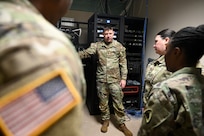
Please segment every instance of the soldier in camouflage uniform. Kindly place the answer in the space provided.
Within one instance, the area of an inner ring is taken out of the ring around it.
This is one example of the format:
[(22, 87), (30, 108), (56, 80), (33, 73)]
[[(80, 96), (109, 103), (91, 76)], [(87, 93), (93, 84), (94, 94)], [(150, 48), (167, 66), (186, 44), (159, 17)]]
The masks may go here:
[(164, 56), (166, 52), (166, 47), (171, 38), (175, 32), (175, 31), (169, 29), (165, 29), (156, 34), (155, 40), (155, 44), (153, 46), (155, 50), (156, 53), (160, 55), (160, 57), (155, 60), (154, 60), (147, 65), (145, 79), (145, 89), (143, 99), (144, 105), (145, 107), (147, 97), (149, 93), (152, 88), (152, 86), (158, 82), (160, 82), (166, 79), (171, 75), (171, 72), (170, 72), (166, 70), (166, 66), (164, 58)]
[(114, 33), (113, 28), (109, 27), (105, 27), (103, 32), (104, 36), (104, 40), (94, 43), (92, 43), (88, 49), (79, 52), (79, 54), (81, 58), (85, 58), (90, 57), (90, 55), (96, 54), (98, 57), (97, 71), (96, 75), (97, 79), (97, 86), (99, 101), (99, 108), (101, 112), (101, 116), (103, 123), (101, 130), (103, 133), (107, 132), (107, 128), (109, 124), (110, 117), (109, 104), (108, 106), (109, 95), (111, 95), (113, 100), (114, 113), (119, 125), (119, 129), (127, 136), (132, 136), (132, 134), (126, 127), (124, 123), (125, 121), (125, 116), (124, 107), (122, 102), (123, 96), (122, 88), (124, 88), (126, 84), (127, 74), (127, 68), (126, 51), (122, 44), (115, 40), (113, 40)]
[[(74, 93), (84, 96), (86, 86), (84, 76), (81, 60), (78, 55), (73, 45), (62, 32), (57, 29), (54, 25), (56, 25), (58, 20), (64, 15), (71, 4), (73, 0), (0, 0), (0, 97), (6, 95), (13, 90), (20, 87), (33, 82), (35, 78), (58, 69), (63, 69), (74, 87), (77, 91)], [(41, 133), (44, 136), (79, 136), (82, 134), (79, 130), (81, 123), (82, 101), (81, 101), (55, 123)], [(3, 132), (0, 128), (0, 134)]]
[(203, 94), (204, 90), (204, 78), (201, 74), (201, 69), (196, 67), (199, 60), (204, 54), (204, 50), (203, 46), (204, 42), (204, 25), (201, 25), (197, 27), (186, 27), (180, 30), (173, 36), (172, 40), (167, 48), (167, 52), (165, 56), (165, 60), (166, 64), (168, 70), (173, 73), (168, 79), (154, 85), (152, 89), (147, 98), (147, 103), (144, 111), (141, 128), (138, 133), (138, 136), (203, 136), (202, 108), (204, 96)]

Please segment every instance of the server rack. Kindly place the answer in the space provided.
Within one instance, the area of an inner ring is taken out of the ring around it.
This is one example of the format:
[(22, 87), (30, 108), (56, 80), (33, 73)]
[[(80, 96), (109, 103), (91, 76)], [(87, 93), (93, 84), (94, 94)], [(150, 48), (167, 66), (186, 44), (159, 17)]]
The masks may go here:
[[(107, 15), (99, 14), (93, 14), (88, 21), (88, 44), (99, 41), (103, 39), (102, 32), (103, 34), (103, 28), (108, 25), (113, 27), (115, 32), (114, 38), (123, 44), (126, 49), (128, 71), (127, 82), (127, 86), (123, 89), (124, 95), (123, 103), (126, 109), (141, 109), (141, 105), (142, 101), (141, 97), (142, 93), (142, 83), (143, 73), (142, 68), (143, 58), (144, 52), (143, 52), (145, 41), (145, 33), (146, 26), (145, 19), (143, 18), (132, 17), (116, 16)], [(91, 115), (95, 115), (99, 114), (98, 101), (96, 86), (96, 68), (97, 56), (92, 56), (89, 63), (86, 68), (85, 75), (86, 73), (87, 87), (87, 96), (86, 103), (89, 111)], [(112, 107), (112, 104), (110, 103), (108, 104)], [(111, 113), (113, 111), (111, 107)]]
[(132, 17), (123, 17), (123, 21), (124, 27), (122, 27), (123, 34), (122, 38), (123, 44), (126, 48), (126, 53), (128, 72), (126, 88), (123, 89), (124, 95), (124, 97), (123, 102), (127, 110), (128, 109), (137, 109), (137, 110), (141, 109), (142, 97), (143, 75), (143, 70), (142, 70), (144, 54), (143, 50), (145, 47), (145, 32), (146, 27), (145, 20), (144, 18)]

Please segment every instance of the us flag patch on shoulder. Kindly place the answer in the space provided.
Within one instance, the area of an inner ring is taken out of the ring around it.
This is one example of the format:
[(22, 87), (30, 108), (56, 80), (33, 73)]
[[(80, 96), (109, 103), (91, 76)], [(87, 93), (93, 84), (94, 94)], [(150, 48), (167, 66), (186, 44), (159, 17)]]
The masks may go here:
[(26, 136), (31, 135), (35, 136), (40, 134), (46, 129), (53, 124), (64, 115), (67, 113), (81, 101), (80, 95), (75, 88), (73, 84), (67, 75), (64, 70), (56, 70), (40, 77), (34, 81), (31, 82), (22, 87), (18, 88), (19, 89), (13, 91), (7, 95), (0, 98), (0, 126), (4, 134), (10, 136)]

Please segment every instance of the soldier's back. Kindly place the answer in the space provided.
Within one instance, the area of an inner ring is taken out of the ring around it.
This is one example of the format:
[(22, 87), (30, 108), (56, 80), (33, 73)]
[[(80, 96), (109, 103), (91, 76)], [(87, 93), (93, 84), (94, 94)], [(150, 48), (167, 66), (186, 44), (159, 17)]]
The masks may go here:
[[(54, 71), (62, 71), (68, 80), (69, 79), (68, 87), (75, 88), (74, 94), (79, 94), (84, 96), (85, 90), (85, 83), (83, 70), (82, 66), (81, 61), (78, 56), (72, 43), (67, 39), (65, 35), (44, 19), (40, 13), (28, 2), (22, 1), (0, 1), (0, 89), (0, 97), (4, 97), (13, 93), (13, 91), (24, 86), (32, 84), (32, 82), (44, 76), (48, 75)], [(76, 136), (81, 135), (78, 129), (80, 125), (81, 107), (81, 102), (76, 104), (69, 109), (65, 110), (63, 116), (53, 116), (59, 119), (58, 121), (51, 123), (49, 122), (45, 125), (50, 126), (43, 131), (42, 135), (47, 135), (52, 136), (61, 135), (61, 136), (65, 135)], [(58, 120), (56, 119), (50, 119), (53, 120)]]

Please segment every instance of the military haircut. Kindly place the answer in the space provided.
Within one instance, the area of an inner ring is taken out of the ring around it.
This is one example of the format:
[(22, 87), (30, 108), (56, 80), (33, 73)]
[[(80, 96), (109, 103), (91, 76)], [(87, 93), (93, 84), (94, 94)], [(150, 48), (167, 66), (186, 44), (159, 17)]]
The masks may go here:
[(114, 31), (113, 27), (111, 25), (107, 25), (103, 28), (103, 32), (107, 31), (108, 30), (113, 30)]

